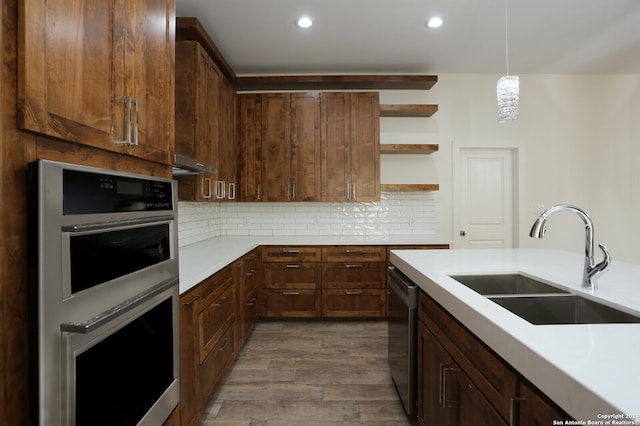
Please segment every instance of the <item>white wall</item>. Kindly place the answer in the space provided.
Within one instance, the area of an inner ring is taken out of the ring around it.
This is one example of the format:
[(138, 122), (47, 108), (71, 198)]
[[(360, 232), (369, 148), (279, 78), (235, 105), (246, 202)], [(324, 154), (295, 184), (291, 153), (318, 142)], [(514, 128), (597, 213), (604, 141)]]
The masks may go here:
[[(528, 237), (528, 231), (536, 216), (535, 206), (572, 203), (586, 210), (594, 220), (596, 241), (607, 245), (614, 259), (640, 263), (640, 250), (635, 247), (640, 238), (640, 231), (634, 220), (640, 210), (640, 192), (636, 183), (640, 176), (640, 76), (606, 76), (520, 75), (520, 118), (514, 122), (499, 124), (496, 101), (496, 83), (499, 75), (444, 74), (438, 76), (439, 82), (429, 91), (381, 91), (381, 103), (431, 103), (439, 105), (439, 111), (431, 118), (383, 118), (381, 122), (381, 143), (438, 143), (441, 151), (430, 155), (382, 155), (381, 183), (440, 183), (439, 192), (421, 194), (390, 194), (399, 211), (416, 196), (429, 200), (413, 216), (424, 217), (417, 228), (394, 228), (399, 232), (424, 233), (451, 240), (456, 226), (452, 221), (453, 161), (456, 151), (462, 147), (517, 147), (519, 158), (518, 185), (518, 239), (521, 247), (550, 247), (582, 252), (584, 245), (583, 224), (578, 218), (565, 213), (551, 219), (545, 239), (535, 240)], [(363, 207), (358, 203), (288, 203), (215, 204), (200, 206), (196, 203), (180, 203), (181, 245), (193, 242), (204, 235), (217, 235), (285, 231), (277, 222), (283, 217), (299, 226), (294, 232), (312, 234), (326, 231), (312, 218), (334, 213), (348, 217)], [(360, 232), (396, 232), (385, 223), (389, 218), (379, 214), (379, 220), (371, 217), (361, 222), (348, 219), (334, 226), (333, 231), (355, 236)], [(378, 207), (374, 203), (364, 209), (374, 210)], [(256, 230), (258, 219), (265, 222)], [(369, 228), (359, 226), (368, 221)]]
[[(640, 76), (602, 76), (520, 75), (520, 119), (509, 123), (498, 123), (495, 84), (500, 75), (451, 75), (440, 75), (438, 83), (429, 92), (382, 92), (382, 103), (436, 103), (440, 110), (424, 124), (404, 123), (382, 124), (381, 130), (392, 126), (392, 132), (402, 132), (402, 127), (423, 126), (425, 143), (440, 143), (440, 151), (425, 163), (435, 169), (441, 188), (436, 199), (439, 235), (451, 236), (456, 227), (451, 218), (453, 161), (455, 153), (460, 147), (515, 147), (519, 154), (518, 194), (518, 235), (521, 247), (554, 247), (580, 252), (584, 249), (584, 226), (577, 217), (564, 213), (549, 220), (547, 236), (541, 241), (528, 238), (528, 231), (536, 216), (535, 205), (549, 206), (560, 203), (572, 203), (586, 210), (594, 220), (596, 241), (607, 245), (614, 259), (640, 263), (640, 251), (636, 246), (640, 232), (635, 222), (640, 206), (640, 191), (636, 183), (640, 174)], [(397, 165), (393, 173), (403, 173)]]

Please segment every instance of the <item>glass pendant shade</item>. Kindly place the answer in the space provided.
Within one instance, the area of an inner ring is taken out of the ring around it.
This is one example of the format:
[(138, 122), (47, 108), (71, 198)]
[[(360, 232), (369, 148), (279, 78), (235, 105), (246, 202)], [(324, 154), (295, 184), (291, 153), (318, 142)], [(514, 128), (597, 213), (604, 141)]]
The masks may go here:
[(518, 116), (519, 88), (519, 76), (508, 76), (508, 75), (500, 78), (497, 83), (497, 99), (499, 111), (499, 121), (502, 122), (516, 120)]

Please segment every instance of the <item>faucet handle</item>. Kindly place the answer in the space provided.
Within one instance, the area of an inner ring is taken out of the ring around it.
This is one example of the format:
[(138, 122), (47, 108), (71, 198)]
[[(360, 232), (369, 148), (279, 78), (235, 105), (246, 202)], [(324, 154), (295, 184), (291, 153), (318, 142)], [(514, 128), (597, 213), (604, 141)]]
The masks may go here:
[(594, 266), (594, 270), (598, 272), (601, 272), (605, 270), (609, 265), (611, 261), (610, 255), (608, 250), (605, 245), (601, 244), (598, 244), (598, 246), (601, 250), (603, 252), (604, 258), (601, 262)]

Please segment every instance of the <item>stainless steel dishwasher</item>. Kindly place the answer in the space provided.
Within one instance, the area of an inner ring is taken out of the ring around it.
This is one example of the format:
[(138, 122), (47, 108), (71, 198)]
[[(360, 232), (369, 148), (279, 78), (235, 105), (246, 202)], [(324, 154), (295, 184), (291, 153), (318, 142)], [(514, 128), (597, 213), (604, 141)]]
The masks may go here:
[(394, 267), (389, 267), (388, 272), (388, 361), (392, 378), (405, 410), (408, 415), (415, 415), (417, 411), (417, 328), (418, 288), (413, 282)]

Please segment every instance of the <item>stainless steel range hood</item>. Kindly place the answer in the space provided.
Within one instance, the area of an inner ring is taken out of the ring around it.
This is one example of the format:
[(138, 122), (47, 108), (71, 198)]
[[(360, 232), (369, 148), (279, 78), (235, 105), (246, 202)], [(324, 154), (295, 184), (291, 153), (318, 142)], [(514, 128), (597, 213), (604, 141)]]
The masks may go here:
[(177, 153), (174, 155), (173, 176), (181, 176), (203, 174), (217, 173), (218, 169), (214, 166), (197, 160), (196, 159), (184, 154)]

